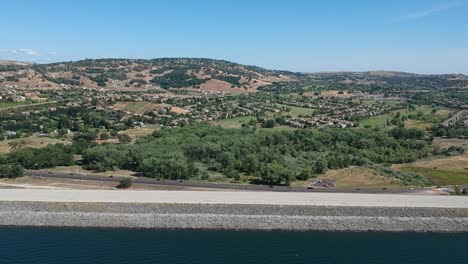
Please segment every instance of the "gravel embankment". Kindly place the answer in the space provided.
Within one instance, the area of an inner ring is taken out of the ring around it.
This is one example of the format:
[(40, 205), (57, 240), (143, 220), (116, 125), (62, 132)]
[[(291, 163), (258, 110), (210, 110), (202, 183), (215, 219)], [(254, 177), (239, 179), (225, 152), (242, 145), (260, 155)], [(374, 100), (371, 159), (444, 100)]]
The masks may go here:
[(13, 190), (0, 190), (0, 225), (29, 226), (92, 227), (132, 228), (189, 229), (271, 230), (319, 231), (365, 231), (468, 232), (468, 201), (465, 197), (437, 196), (393, 195), (385, 196), (348, 194), (344, 196), (333, 194), (299, 194), (293, 193), (283, 196), (279, 193), (199, 192), (141, 192), (113, 191), (97, 194), (103, 191), (92, 192), (83, 191)]

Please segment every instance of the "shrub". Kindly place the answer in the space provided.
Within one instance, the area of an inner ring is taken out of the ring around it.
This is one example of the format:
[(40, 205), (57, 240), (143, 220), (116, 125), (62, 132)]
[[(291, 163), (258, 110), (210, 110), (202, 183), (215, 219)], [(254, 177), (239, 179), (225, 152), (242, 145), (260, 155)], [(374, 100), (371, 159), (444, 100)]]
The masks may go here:
[(129, 178), (125, 178), (120, 180), (118, 185), (116, 187), (120, 189), (127, 189), (131, 187), (132, 185), (132, 180)]
[(21, 165), (17, 164), (13, 164), (9, 165), (0, 165), (0, 178), (15, 178), (24, 176), (24, 169)]

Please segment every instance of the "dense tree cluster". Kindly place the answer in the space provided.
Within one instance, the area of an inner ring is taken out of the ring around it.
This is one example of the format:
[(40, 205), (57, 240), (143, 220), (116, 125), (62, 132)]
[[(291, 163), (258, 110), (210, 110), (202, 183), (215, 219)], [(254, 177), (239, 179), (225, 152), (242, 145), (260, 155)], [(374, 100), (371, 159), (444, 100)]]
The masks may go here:
[(440, 154), (448, 156), (454, 156), (463, 155), (465, 152), (464, 148), (459, 146), (450, 146), (450, 147), (446, 149), (442, 149), (440, 152)]
[(135, 84), (136, 82), (137, 87), (141, 87), (143, 85), (147, 84), (147, 81), (143, 79), (132, 79), (130, 82), (130, 84)]
[(225, 129), (204, 125), (198, 125), (176, 129), (156, 131), (153, 136), (139, 140), (135, 145), (113, 145), (97, 146), (83, 151), (83, 162), (86, 168), (101, 171), (119, 169), (128, 169), (141, 172), (144, 176), (157, 178), (184, 179), (199, 177), (211, 173), (217, 173), (229, 177), (238, 178), (239, 174), (256, 176), (268, 184), (288, 184), (295, 179), (304, 180), (331, 169), (343, 168), (353, 165), (362, 165), (376, 163), (399, 163), (410, 162), (428, 155), (431, 151), (424, 140), (407, 140), (408, 136), (396, 138), (389, 132), (366, 129), (352, 130), (329, 129), (323, 130), (271, 131), (248, 129)]
[(181, 88), (195, 86), (205, 83), (208, 80), (204, 79), (199, 79), (195, 76), (190, 76), (185, 73), (185, 71), (181, 70), (175, 70), (162, 76), (153, 78), (150, 83), (158, 84), (162, 88), (166, 89), (171, 88)]
[(241, 78), (237, 76), (225, 76), (217, 75), (216, 78), (217, 79), (227, 82), (236, 86), (240, 86), (241, 85), (240, 80)]
[(461, 122), (457, 124), (454, 124), (456, 125), (446, 127), (441, 125), (434, 129), (434, 135), (438, 137), (457, 138), (468, 138), (468, 126), (464, 125), (465, 124)]
[(9, 166), (16, 164), (21, 166), (27, 169), (37, 169), (50, 168), (58, 166), (69, 166), (75, 164), (73, 151), (70, 146), (66, 146), (62, 144), (57, 144), (53, 145), (49, 145), (44, 148), (26, 148), (15, 151), (8, 154), (4, 157), (0, 159), (0, 165)]
[(425, 132), (421, 130), (417, 129), (401, 127), (398, 127), (391, 130), (390, 131), (390, 135), (395, 138), (398, 139), (414, 139), (421, 140), (425, 138), (427, 136)]
[(46, 79), (51, 82), (53, 82), (59, 84), (65, 84), (75, 86), (81, 85), (81, 83), (78, 79), (77, 81), (76, 77), (80, 78), (78, 77), (80, 76), (76, 76), (75, 75), (75, 79), (61, 78), (56, 78), (48, 77), (47, 75)]
[(108, 84), (107, 83), (109, 80), (106, 76), (101, 74), (102, 75), (93, 76), (89, 76), (89, 79), (95, 82), (99, 86), (104, 87)]
[(21, 165), (17, 164), (3, 164), (3, 166), (0, 162), (0, 178), (13, 178), (22, 177), (24, 174), (24, 169)]

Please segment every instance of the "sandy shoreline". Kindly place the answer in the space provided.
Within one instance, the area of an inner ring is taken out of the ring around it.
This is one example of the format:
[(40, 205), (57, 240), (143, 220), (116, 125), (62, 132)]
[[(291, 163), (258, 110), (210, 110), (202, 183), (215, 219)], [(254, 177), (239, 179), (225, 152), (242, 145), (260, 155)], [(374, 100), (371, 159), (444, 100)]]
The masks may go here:
[(309, 193), (227, 192), (157, 191), (88, 191), (66, 190), (0, 190), (0, 226), (38, 226), (83, 227), (146, 228), (171, 229), (207, 229), (252, 230), (331, 231), (380, 231), (393, 232), (397, 231), (436, 232), (468, 232), (468, 198), (451, 196), (404, 195), (364, 194)]

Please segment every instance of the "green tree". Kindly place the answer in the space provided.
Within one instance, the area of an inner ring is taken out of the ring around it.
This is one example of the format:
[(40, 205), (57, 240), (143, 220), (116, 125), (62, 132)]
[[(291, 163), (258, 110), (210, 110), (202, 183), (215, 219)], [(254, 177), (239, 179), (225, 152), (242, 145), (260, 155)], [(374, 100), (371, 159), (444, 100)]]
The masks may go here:
[(128, 144), (132, 142), (132, 138), (126, 134), (119, 134), (117, 137), (119, 141), (119, 143), (124, 144)]

